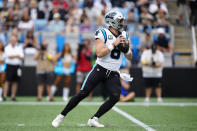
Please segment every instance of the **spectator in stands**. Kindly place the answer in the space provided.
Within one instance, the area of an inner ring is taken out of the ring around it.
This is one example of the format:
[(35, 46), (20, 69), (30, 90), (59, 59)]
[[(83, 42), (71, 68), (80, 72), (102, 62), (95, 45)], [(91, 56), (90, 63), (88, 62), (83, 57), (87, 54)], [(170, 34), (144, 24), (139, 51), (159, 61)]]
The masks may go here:
[(67, 1), (65, 0), (53, 0), (53, 6), (55, 6), (59, 8), (62, 8), (69, 9), (69, 5)]
[(152, 49), (148, 49), (143, 52), (141, 58), (142, 69), (144, 81), (145, 86), (146, 90), (146, 95), (145, 102), (150, 102), (150, 97), (152, 92), (152, 88), (155, 88), (156, 96), (157, 96), (157, 100), (158, 102), (162, 102), (162, 93), (161, 84), (162, 72), (164, 60), (164, 56), (163, 56), (162, 52), (157, 49), (157, 45), (153, 44), (151, 48)]
[(131, 23), (136, 22), (135, 19), (134, 14), (134, 10), (132, 9), (128, 11), (128, 16), (127, 23), (129, 24), (133, 24)]
[(83, 8), (88, 8), (86, 7), (90, 8), (93, 8), (94, 2), (94, 0), (84, 0), (84, 3)]
[(90, 24), (90, 19), (87, 15), (85, 10), (83, 10), (83, 12), (80, 18), (80, 25), (81, 23), (80, 30), (81, 32), (86, 31), (91, 31), (91, 25), (90, 27), (91, 22)]
[(37, 40), (34, 36), (33, 31), (28, 31), (26, 37), (24, 41), (24, 48), (30, 48), (28, 47), (33, 48), (37, 48)]
[[(76, 72), (77, 76), (77, 79), (76, 94), (79, 93), (83, 80), (84, 80), (88, 73), (91, 69), (91, 60), (90, 62), (92, 52), (90, 48), (89, 47), (89, 40), (84, 40), (84, 44), (80, 45), (78, 49), (77, 67), (76, 69), (77, 73)], [(90, 100), (92, 95), (88, 95), (90, 96)]]
[(8, 6), (9, 8), (8, 4), (8, 0), (4, 0), (3, 2), (3, 6), (4, 7), (0, 8), (0, 16), (1, 20), (8, 15)]
[(118, 8), (121, 13), (122, 13), (126, 20), (127, 18), (128, 20), (128, 13), (130, 9), (130, 6), (128, 9), (127, 2), (126, 1), (122, 2), (122, 3), (121, 7)]
[(23, 50), (21, 46), (17, 44), (17, 40), (15, 36), (11, 36), (10, 42), (5, 48), (5, 58), (7, 66), (6, 69), (6, 80), (3, 95), (4, 102), (6, 100), (8, 92), (9, 86), (11, 83), (12, 85), (11, 96), (11, 100), (14, 101), (16, 101), (16, 94), (18, 85), (17, 83), (19, 82), (19, 78), (21, 74), (20, 66), (22, 63), (22, 59), (23, 61), (24, 55)]
[[(59, 8), (59, 6), (54, 6), (53, 10), (50, 11), (48, 20), (50, 21), (53, 20), (53, 17), (55, 13), (59, 13), (60, 15), (60, 19), (64, 21), (66, 21), (66, 18), (68, 11), (66, 8)], [(69, 10), (70, 12), (70, 9)]]
[(54, 72), (53, 74), (54, 66), (54, 59), (52, 55), (48, 53), (47, 48), (48, 45), (47, 44), (44, 40), (41, 44), (41, 47), (39, 52), (35, 55), (34, 59), (38, 61), (37, 68), (37, 75), (38, 89), (38, 93), (37, 100), (40, 101), (42, 100), (42, 98), (44, 86), (46, 86), (47, 90), (47, 94), (48, 94), (50, 102), (51, 101), (53, 101), (53, 97), (51, 91), (51, 85), (53, 84)]
[(81, 10), (83, 9), (78, 8), (77, 3), (73, 3), (72, 8), (71, 6), (72, 12), (74, 14), (74, 18), (78, 21), (76, 22), (79, 22), (80, 16), (81, 16), (83, 11)]
[(177, 4), (178, 10), (179, 11), (178, 14), (178, 18), (176, 19), (176, 23), (179, 24), (183, 24), (183, 19), (184, 15), (183, 17), (185, 10), (186, 12), (186, 0), (177, 0)]
[(193, 25), (197, 25), (197, 7), (196, 9), (197, 5), (197, 0), (189, 0), (189, 6), (191, 11), (190, 14), (190, 24)]
[[(121, 7), (122, 3), (126, 0), (111, 0), (112, 7), (115, 7), (113, 8), (117, 7)], [(140, 0), (138, 0), (138, 1), (139, 1)]]
[(56, 61), (61, 60), (63, 64), (63, 74), (61, 75), (57, 75), (54, 83), (51, 89), (52, 93), (52, 95), (54, 95), (58, 85), (58, 83), (59, 85), (62, 79), (64, 80), (63, 94), (63, 97), (62, 97), (64, 101), (68, 101), (68, 99), (70, 88), (69, 90), (70, 86), (71, 78), (72, 78), (70, 70), (73, 62), (74, 62), (75, 56), (72, 55), (70, 47), (68, 43), (64, 45), (63, 51), (56, 56)]
[(41, 0), (39, 3), (39, 7), (38, 5), (39, 9), (40, 10), (44, 12), (47, 10), (50, 11), (53, 9), (53, 3), (49, 0)]
[(134, 9), (132, 9), (128, 11), (128, 16), (127, 23), (127, 27), (130, 32), (134, 32), (135, 31), (137, 27), (138, 21), (137, 17), (134, 12)]
[(110, 10), (112, 6), (110, 0), (94, 0), (94, 3), (93, 8), (94, 8), (100, 13), (102, 10), (108, 8), (106, 9)]
[(5, 57), (4, 51), (4, 47), (2, 42), (0, 42), (0, 103), (3, 99), (2, 98), (2, 93), (5, 81), (5, 65), (4, 61)]
[(13, 5), (16, 4), (20, 4), (21, 1), (21, 3), (25, 1), (23, 0), (9, 0), (9, 3), (13, 3)]
[(34, 21), (35, 20), (40, 19), (44, 19), (45, 17), (45, 15), (43, 11), (39, 10), (38, 5), (36, 0), (31, 0), (30, 2), (29, 9), (29, 13), (30, 19)]
[(158, 36), (156, 37), (155, 38), (153, 43), (157, 45), (159, 50), (165, 53), (171, 53), (169, 54), (173, 55), (173, 51), (172, 46), (169, 39), (165, 34), (165, 30), (162, 28), (158, 28), (157, 31)]
[(142, 23), (147, 23), (145, 21), (148, 19), (152, 20), (153, 18), (153, 16), (149, 13), (147, 8), (142, 8), (142, 12), (140, 16), (141, 18)]
[(31, 0), (24, 0), (24, 6), (27, 7), (28, 7)]
[(11, 36), (15, 36), (17, 40), (18, 43), (19, 41), (19, 32), (18, 34), (19, 31), (17, 27), (13, 27), (15, 28), (12, 28)]
[(99, 26), (101, 26), (105, 25), (105, 17), (106, 9), (103, 9), (100, 14), (97, 18), (96, 20), (96, 24)]
[(0, 25), (0, 42), (2, 42), (5, 47), (6, 43), (7, 45), (5, 35), (3, 31), (2, 30), (2, 25)]
[(22, 31), (27, 31), (35, 29), (34, 28), (34, 24), (32, 20), (30, 20), (29, 11), (29, 9), (28, 8), (24, 8), (23, 11), (22, 17), (20, 22), (19, 20), (19, 23), (18, 28)]
[(147, 19), (143, 20), (144, 22), (142, 31), (145, 33), (151, 33), (153, 29), (152, 20), (152, 18), (145, 18)]
[(20, 3), (14, 3), (13, 8), (13, 14), (16, 18), (18, 21), (22, 15), (22, 11), (20, 7)]
[(153, 44), (153, 41), (151, 35), (152, 34), (146, 33), (141, 37), (141, 39), (140, 43), (139, 48), (142, 52), (147, 49), (150, 49), (152, 44)]
[(64, 28), (64, 23), (61, 19), (60, 21), (60, 14), (59, 13), (55, 13), (53, 17), (55, 19), (51, 21), (50, 21), (49, 25), (49, 29), (50, 31), (58, 33), (63, 32)]
[(100, 14), (97, 18), (96, 20), (96, 24), (97, 26), (101, 26), (101, 28), (104, 24), (105, 26), (105, 18), (104, 20), (106, 11), (107, 10), (103, 9)]
[(51, 1), (49, 0), (42, 0), (39, 2), (39, 6), (38, 6), (40, 11), (44, 12), (45, 16), (45, 19), (48, 20), (49, 19), (50, 11), (52, 11), (53, 7), (53, 5)]
[(162, 0), (161, 2), (161, 0), (157, 0), (157, 1), (150, 3), (149, 8), (149, 12), (153, 15), (155, 23), (156, 21), (157, 23), (158, 19), (163, 18), (163, 17), (168, 18), (168, 11), (167, 7), (166, 2)]
[[(48, 21), (52, 21), (54, 18), (53, 19), (54, 15), (54, 14), (59, 13), (60, 13), (60, 11), (58, 7), (57, 6), (53, 7), (53, 9), (49, 12), (49, 16)], [(61, 20), (63, 20), (62, 17)]]
[(164, 28), (165, 32), (168, 33), (170, 32), (170, 29), (168, 21), (163, 17), (164, 18), (159, 19), (157, 25), (154, 27), (159, 28)]
[(68, 17), (67, 15), (68, 20), (67, 18), (66, 28), (65, 26), (66, 33), (75, 32), (73, 33), (78, 33), (79, 31), (79, 25), (77, 24), (79, 24), (77, 19), (75, 18), (73, 13), (72, 10), (69, 10)]
[(97, 17), (100, 13), (101, 12), (96, 9), (98, 8), (93, 8), (94, 1), (92, 0), (86, 0), (88, 1), (84, 1), (84, 9), (87, 15), (91, 20), (91, 23), (94, 24)]
[(5, 17), (5, 25), (7, 25), (8, 29), (12, 29), (12, 28), (17, 26), (18, 25), (19, 17), (18, 17), (14, 15), (13, 16), (13, 11), (12, 11), (7, 15), (9, 16)]
[(11, 37), (7, 34), (9, 34), (8, 26), (7, 25), (3, 25), (3, 34), (5, 38), (5, 41), (6, 45), (7, 45), (9, 41), (9, 37)]

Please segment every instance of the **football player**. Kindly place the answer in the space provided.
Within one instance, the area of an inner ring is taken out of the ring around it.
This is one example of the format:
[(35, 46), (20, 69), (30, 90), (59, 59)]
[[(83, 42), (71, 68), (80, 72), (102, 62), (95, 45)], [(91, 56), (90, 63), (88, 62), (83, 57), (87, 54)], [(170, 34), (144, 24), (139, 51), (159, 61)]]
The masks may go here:
[(99, 123), (98, 119), (108, 111), (119, 101), (121, 90), (120, 77), (119, 70), (121, 63), (123, 55), (125, 55), (127, 59), (131, 59), (132, 55), (130, 47), (130, 43), (128, 39), (128, 35), (129, 34), (124, 31), (124, 18), (122, 14), (117, 10), (110, 10), (105, 16), (105, 21), (109, 28), (106, 28), (98, 29), (95, 34), (96, 46), (96, 52), (97, 58), (96, 63), (86, 77), (81, 88), (79, 93), (71, 98), (67, 105), (66, 106), (63, 110), (52, 122), (52, 126), (54, 127), (58, 127), (63, 120), (67, 114), (69, 112), (75, 107), (77, 106), (80, 101), (87, 97), (90, 92), (101, 82), (103, 82), (109, 93), (109, 99), (103, 103), (95, 114), (88, 120), (88, 124), (89, 126), (98, 127), (104, 127), (104, 125)]

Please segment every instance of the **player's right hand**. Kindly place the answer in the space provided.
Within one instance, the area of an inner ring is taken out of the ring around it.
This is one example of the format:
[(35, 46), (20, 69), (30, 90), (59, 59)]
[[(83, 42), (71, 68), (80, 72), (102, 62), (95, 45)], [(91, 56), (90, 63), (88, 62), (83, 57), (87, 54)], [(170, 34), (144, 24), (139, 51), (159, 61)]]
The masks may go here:
[(118, 36), (116, 40), (113, 44), (115, 45), (113, 46), (117, 46), (122, 43), (126, 41), (126, 38), (121, 35), (119, 36)]

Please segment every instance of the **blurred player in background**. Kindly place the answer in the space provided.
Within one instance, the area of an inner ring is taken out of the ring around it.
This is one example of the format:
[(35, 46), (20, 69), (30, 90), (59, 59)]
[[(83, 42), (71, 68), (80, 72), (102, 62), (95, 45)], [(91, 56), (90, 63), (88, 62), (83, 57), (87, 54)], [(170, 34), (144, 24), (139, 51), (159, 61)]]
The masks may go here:
[(56, 56), (56, 61), (58, 61), (58, 59), (62, 59), (61, 60), (63, 64), (63, 75), (57, 75), (54, 83), (51, 90), (52, 91), (52, 95), (54, 95), (57, 89), (58, 84), (60, 83), (63, 78), (64, 80), (63, 95), (63, 97), (62, 97), (64, 101), (68, 101), (69, 91), (70, 91), (69, 86), (70, 88), (71, 76), (72, 78), (70, 71), (70, 67), (71, 67), (73, 62), (75, 59), (76, 58), (72, 55), (70, 47), (68, 43), (64, 45), (63, 51)]
[(58, 127), (63, 120), (67, 114), (69, 112), (75, 107), (77, 106), (79, 102), (89, 95), (90, 92), (101, 82), (103, 82), (105, 86), (108, 90), (110, 95), (108, 100), (103, 103), (95, 114), (88, 120), (88, 124), (89, 126), (98, 127), (104, 127), (104, 125), (99, 123), (98, 119), (107, 112), (119, 101), (120, 97), (121, 90), (120, 85), (120, 76), (118, 72), (120, 67), (123, 55), (125, 55), (127, 59), (131, 59), (132, 55), (130, 47), (130, 43), (128, 40), (128, 35), (124, 30), (124, 18), (122, 14), (118, 11), (116, 10), (112, 10), (107, 13), (105, 17), (105, 21), (109, 28), (102, 28), (97, 30), (95, 34), (96, 46), (96, 50), (97, 58), (96, 63), (88, 74), (81, 88), (79, 93), (77, 95), (73, 96), (64, 109), (53, 121), (52, 124), (53, 127)]
[(151, 48), (152, 49), (145, 50), (142, 54), (141, 58), (142, 68), (143, 75), (146, 91), (146, 95), (145, 102), (150, 102), (150, 97), (152, 92), (152, 88), (155, 88), (156, 96), (157, 96), (157, 100), (158, 102), (162, 102), (162, 95), (161, 82), (163, 66), (164, 61), (164, 57), (162, 53), (162, 52), (157, 49), (157, 45), (153, 44)]
[(0, 40), (0, 103), (3, 99), (2, 98), (2, 93), (5, 81), (5, 66), (4, 59), (5, 61), (4, 47), (2, 42)]

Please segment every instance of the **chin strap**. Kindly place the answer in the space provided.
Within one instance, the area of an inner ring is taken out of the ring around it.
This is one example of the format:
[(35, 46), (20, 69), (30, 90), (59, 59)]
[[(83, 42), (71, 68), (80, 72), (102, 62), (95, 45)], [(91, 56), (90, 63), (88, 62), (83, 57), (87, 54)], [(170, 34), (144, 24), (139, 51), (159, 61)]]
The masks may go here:
[(130, 76), (130, 74), (124, 73), (120, 73), (120, 71), (117, 72), (119, 73), (121, 78), (126, 81), (132, 82), (133, 81), (133, 77)]

